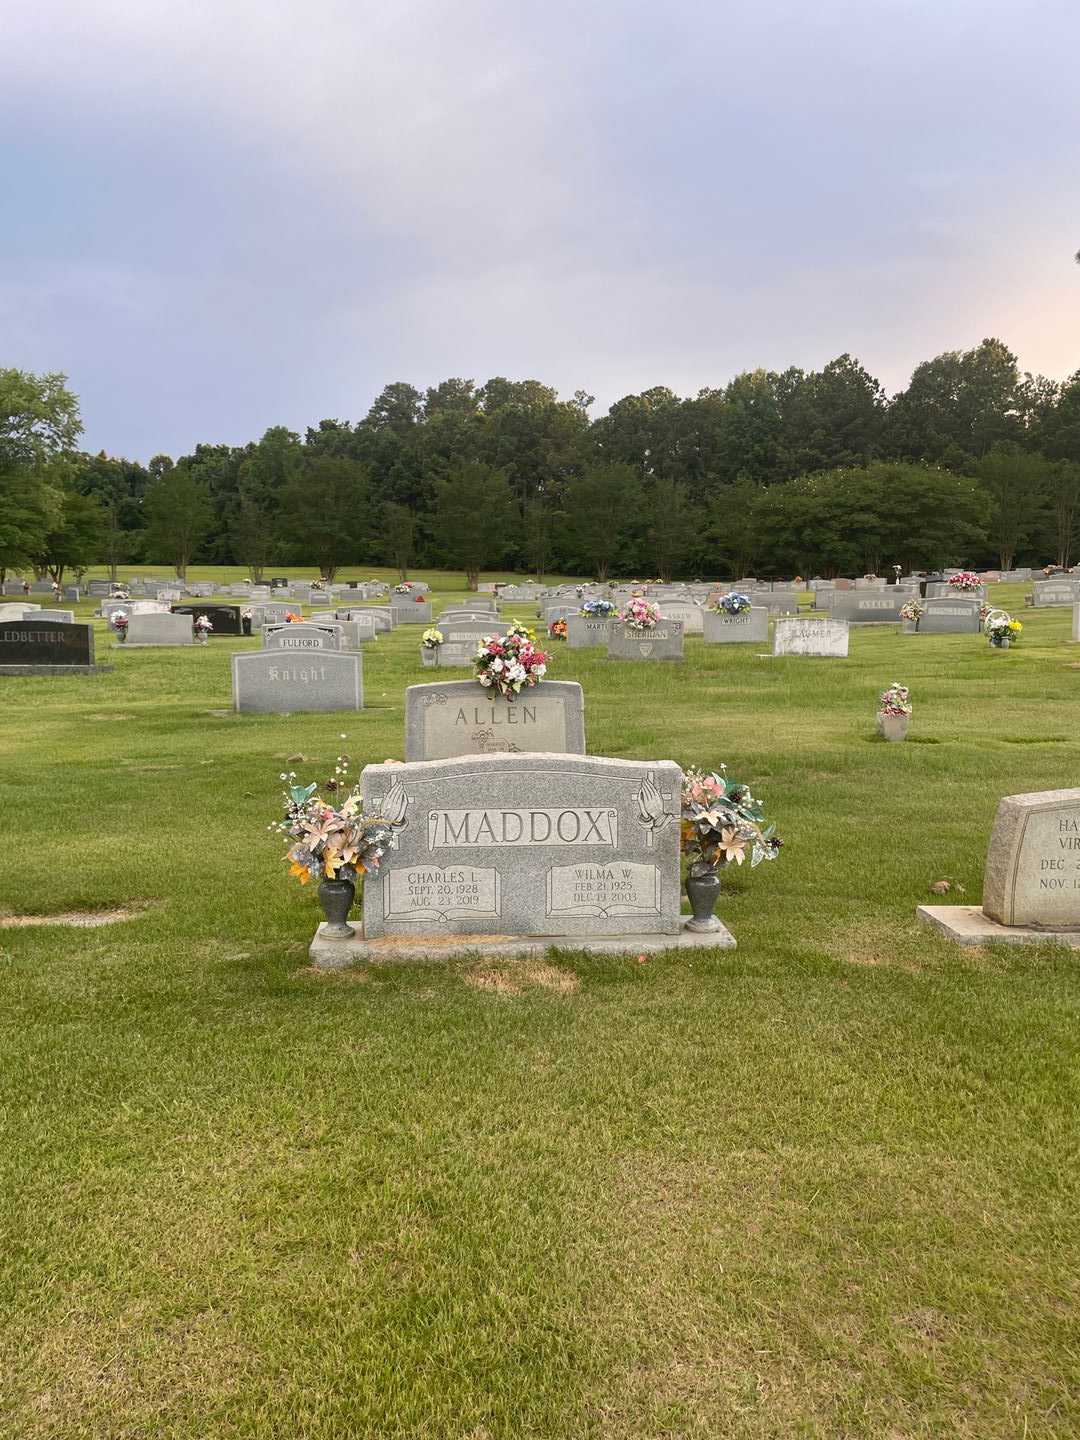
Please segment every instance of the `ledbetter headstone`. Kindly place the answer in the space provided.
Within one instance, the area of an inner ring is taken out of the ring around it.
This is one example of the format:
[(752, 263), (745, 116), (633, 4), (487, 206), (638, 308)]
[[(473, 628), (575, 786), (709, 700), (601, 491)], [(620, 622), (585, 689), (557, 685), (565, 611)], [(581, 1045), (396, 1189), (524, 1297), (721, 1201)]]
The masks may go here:
[(774, 630), (773, 656), (844, 657), (848, 656), (849, 630), (847, 621), (828, 619), (777, 619)]
[(531, 752), (585, 754), (583, 693), (578, 683), (561, 681), (543, 681), (509, 701), (471, 680), (409, 686), (405, 693), (406, 761), (436, 760), (455, 756)]
[(94, 633), (91, 625), (28, 619), (0, 621), (0, 673), (17, 674), (88, 673), (104, 668), (94, 666)]
[(993, 940), (1023, 943), (1059, 937), (1074, 945), (1080, 945), (1080, 788), (1011, 795), (1001, 799), (991, 835), (985, 868), (982, 906), (919, 906), (917, 915), (962, 944), (978, 944)]
[(362, 656), (360, 652), (342, 653), (324, 650), (302, 655), (278, 650), (253, 651), (231, 655), (234, 707), (239, 712), (286, 714), (290, 713), (359, 710), (363, 708)]

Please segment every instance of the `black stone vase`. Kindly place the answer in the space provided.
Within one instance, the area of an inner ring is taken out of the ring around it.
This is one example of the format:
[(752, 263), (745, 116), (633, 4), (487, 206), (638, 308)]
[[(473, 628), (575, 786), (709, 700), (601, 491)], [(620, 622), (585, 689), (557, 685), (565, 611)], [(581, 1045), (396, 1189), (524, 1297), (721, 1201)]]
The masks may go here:
[(318, 896), (326, 921), (321, 938), (336, 940), (349, 940), (355, 933), (354, 928), (346, 923), (347, 918), (355, 897), (355, 881), (349, 878), (324, 879), (319, 884)]
[(686, 891), (692, 910), (692, 917), (686, 924), (687, 929), (694, 932), (705, 933), (720, 930), (723, 926), (713, 912), (719, 897), (721, 882), (718, 870), (704, 862), (699, 861), (691, 864), (687, 870)]

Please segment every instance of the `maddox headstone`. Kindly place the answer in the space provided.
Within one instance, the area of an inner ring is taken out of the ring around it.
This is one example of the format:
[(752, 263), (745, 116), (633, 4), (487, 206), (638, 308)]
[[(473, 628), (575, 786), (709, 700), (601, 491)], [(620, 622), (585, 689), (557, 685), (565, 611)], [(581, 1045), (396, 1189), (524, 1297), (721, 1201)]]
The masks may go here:
[(610, 626), (607, 655), (609, 659), (636, 661), (683, 661), (684, 626), (681, 621), (660, 619), (651, 629), (637, 630), (617, 620), (610, 622)]
[(753, 606), (750, 610), (745, 610), (738, 614), (731, 614), (721, 611), (705, 611), (703, 637), (706, 644), (736, 643), (751, 641), (765, 643), (768, 637), (769, 613), (766, 607)]
[(509, 701), (472, 680), (409, 686), (405, 693), (405, 744), (407, 761), (436, 760), (455, 756), (531, 752), (585, 754), (584, 705), (581, 686), (575, 682), (543, 681)]
[(848, 656), (849, 630), (848, 621), (831, 619), (780, 619), (774, 623), (773, 656), (844, 657)]
[(1080, 788), (1009, 795), (1000, 801), (990, 839), (985, 867), (982, 906), (920, 906), (917, 914), (962, 944), (977, 944), (996, 939), (1012, 942), (1038, 941), (1057, 936), (1080, 946)]
[[(620, 948), (620, 937), (678, 936), (682, 933), (679, 828), (682, 770), (672, 761), (645, 762), (532, 753), (516, 755), (478, 756), (418, 764), (366, 766), (360, 778), (365, 812), (392, 816), (397, 840), (363, 890), (363, 941), (447, 939), (470, 936), (549, 937), (572, 947), (599, 940), (612, 950)], [(628, 937), (621, 948), (637, 948)]]
[(234, 653), (231, 657), (234, 706), (238, 712), (282, 714), (358, 710), (363, 708), (362, 655), (356, 652), (342, 653), (323, 649), (305, 655), (279, 650)]

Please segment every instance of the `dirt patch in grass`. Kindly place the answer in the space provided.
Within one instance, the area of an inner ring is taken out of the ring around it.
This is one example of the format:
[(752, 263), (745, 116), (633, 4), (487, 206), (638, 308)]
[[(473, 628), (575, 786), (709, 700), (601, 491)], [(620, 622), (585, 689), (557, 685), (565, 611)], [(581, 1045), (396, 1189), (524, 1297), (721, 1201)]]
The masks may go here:
[(96, 911), (72, 911), (53, 914), (22, 914), (0, 913), (0, 929), (20, 928), (51, 925), (78, 928), (96, 928), (137, 918), (150, 908), (150, 902), (133, 902), (125, 906)]
[(562, 995), (575, 993), (579, 987), (579, 977), (573, 972), (538, 961), (525, 960), (503, 964), (478, 963), (463, 973), (465, 983), (475, 988), (507, 995), (519, 995), (529, 988), (542, 988)]

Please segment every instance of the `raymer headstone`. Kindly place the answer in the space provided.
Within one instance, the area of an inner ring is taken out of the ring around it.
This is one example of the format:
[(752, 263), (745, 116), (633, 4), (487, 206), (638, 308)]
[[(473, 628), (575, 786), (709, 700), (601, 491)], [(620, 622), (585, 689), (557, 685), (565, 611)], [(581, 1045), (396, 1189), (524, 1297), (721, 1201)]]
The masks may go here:
[(822, 619), (780, 618), (774, 624), (773, 656), (794, 656), (842, 658), (848, 656), (849, 632), (848, 624), (845, 620)]

